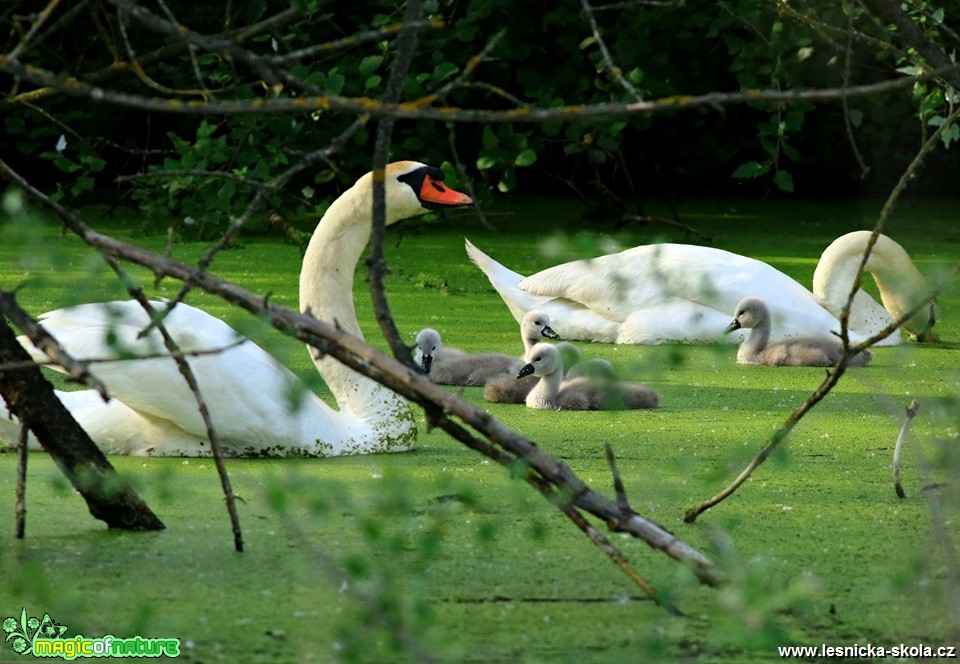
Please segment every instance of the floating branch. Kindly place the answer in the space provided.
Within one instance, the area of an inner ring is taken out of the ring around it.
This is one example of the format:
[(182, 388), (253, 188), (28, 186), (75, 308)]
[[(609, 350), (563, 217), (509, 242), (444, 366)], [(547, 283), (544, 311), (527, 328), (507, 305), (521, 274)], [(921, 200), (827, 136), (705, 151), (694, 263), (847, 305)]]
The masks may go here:
[(913, 400), (906, 408), (906, 415), (896, 442), (893, 458), (893, 472), (894, 486), (897, 496), (902, 499), (906, 497), (901, 484), (900, 477), (900, 460), (903, 443), (911, 423), (917, 412), (920, 404), (917, 400)]

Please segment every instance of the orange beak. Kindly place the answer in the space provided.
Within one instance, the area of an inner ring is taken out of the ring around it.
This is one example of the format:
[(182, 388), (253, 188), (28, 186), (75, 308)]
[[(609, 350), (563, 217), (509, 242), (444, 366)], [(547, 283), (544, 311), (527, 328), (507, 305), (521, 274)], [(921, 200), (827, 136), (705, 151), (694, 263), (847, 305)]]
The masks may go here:
[(420, 200), (433, 206), (444, 207), (450, 207), (469, 206), (473, 205), (473, 200), (468, 196), (462, 193), (456, 191), (446, 186), (440, 181), (432, 179), (428, 174), (424, 176), (419, 195)]

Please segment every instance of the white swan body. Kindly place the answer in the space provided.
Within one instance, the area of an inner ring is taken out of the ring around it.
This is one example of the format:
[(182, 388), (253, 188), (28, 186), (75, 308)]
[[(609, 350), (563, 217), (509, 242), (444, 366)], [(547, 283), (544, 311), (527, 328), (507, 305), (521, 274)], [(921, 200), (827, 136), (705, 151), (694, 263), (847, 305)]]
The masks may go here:
[[(516, 319), (533, 307), (546, 311), (557, 321), (555, 328), (563, 338), (607, 342), (649, 344), (672, 342), (696, 343), (721, 341), (731, 312), (742, 297), (755, 294), (769, 302), (776, 338), (839, 331), (837, 302), (842, 303), (851, 289), (853, 274), (849, 266), (859, 259), (870, 233), (863, 231), (841, 236), (823, 252), (815, 281), (816, 296), (797, 282), (766, 263), (719, 249), (685, 244), (643, 245), (615, 254), (561, 264), (526, 278), (506, 268), (466, 241), (467, 252), (472, 261), (485, 273)], [(923, 278), (898, 244), (882, 236), (867, 267), (884, 291), (884, 301), (896, 311), (907, 311), (922, 291)], [(850, 339), (859, 342), (883, 328), (892, 320), (890, 314), (861, 290), (850, 323)], [(898, 332), (883, 341), (890, 346), (900, 342)], [(744, 335), (738, 331), (727, 339), (740, 343)]]
[[(843, 356), (843, 348), (841, 340), (837, 336), (823, 334), (815, 336), (794, 337), (777, 343), (769, 344), (771, 329), (768, 307), (761, 299), (752, 296), (744, 298), (738, 303), (733, 320), (727, 328), (727, 332), (739, 329), (749, 329), (750, 333), (740, 346), (737, 355), (737, 363), (773, 366), (796, 366), (829, 367), (835, 366)], [(855, 367), (865, 366), (871, 359), (870, 351), (864, 350), (851, 357), (848, 366)]]
[[(221, 353), (188, 358), (227, 456), (326, 456), (407, 450), (415, 443), (415, 421), (405, 401), (399, 395), (330, 358), (315, 359), (315, 364), (338, 402), (339, 410), (333, 409), (311, 392), (298, 378), (253, 342), (247, 341)], [(170, 357), (95, 364), (93, 370), (119, 404), (104, 404), (94, 392), (60, 393), (60, 397), (104, 451), (120, 454), (171, 456), (209, 456), (210, 449), (194, 397)], [(372, 212), (372, 174), (366, 174), (332, 204), (319, 223), (304, 256), (300, 282), (301, 309), (362, 338), (352, 299), (354, 269), (370, 237)], [(164, 351), (157, 331), (141, 339), (136, 338), (149, 320), (138, 304), (130, 302), (81, 305), (41, 315), (44, 326), (73, 357), (115, 357), (123, 349), (140, 356)], [(387, 224), (429, 211), (430, 207), (468, 205), (471, 199), (442, 185), (442, 172), (413, 161), (389, 164), (386, 173)], [(198, 309), (182, 304), (176, 306), (164, 323), (184, 352), (228, 348), (240, 336), (223, 322)], [(108, 343), (108, 335), (116, 337), (117, 343)]]

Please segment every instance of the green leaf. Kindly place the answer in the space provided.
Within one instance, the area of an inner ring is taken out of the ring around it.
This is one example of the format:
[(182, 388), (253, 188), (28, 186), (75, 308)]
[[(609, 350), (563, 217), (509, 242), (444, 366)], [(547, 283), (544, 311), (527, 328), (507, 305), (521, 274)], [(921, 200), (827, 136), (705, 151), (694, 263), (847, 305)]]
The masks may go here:
[(769, 171), (770, 164), (761, 164), (755, 161), (750, 161), (741, 165), (733, 172), (732, 177), (745, 179), (758, 177)]
[(5, 118), (5, 126), (8, 133), (13, 134), (21, 134), (26, 132), (26, 124), (22, 118), (12, 115)]
[(476, 165), (479, 170), (485, 170), (492, 169), (497, 163), (496, 159), (490, 156), (479, 156), (476, 162)]
[(446, 61), (437, 65), (434, 70), (434, 78), (438, 81), (444, 80), (456, 74), (460, 69), (452, 62)]
[(377, 55), (369, 56), (362, 59), (359, 65), (359, 71), (365, 74), (370, 73), (378, 69), (383, 60), (383, 56)]
[(491, 127), (488, 125), (484, 127), (482, 134), (482, 143), (485, 150), (494, 150), (499, 144), (499, 139)]
[(365, 90), (369, 90), (378, 86), (382, 80), (381, 76), (375, 74), (367, 78), (365, 82)]
[(536, 162), (537, 158), (537, 155), (535, 151), (531, 149), (526, 149), (516, 156), (514, 162), (516, 166), (523, 167), (529, 166)]
[(941, 140), (943, 143), (945, 148), (949, 148), (951, 143), (956, 141), (960, 141), (960, 125), (956, 124), (953, 124), (941, 133)]
[(774, 176), (774, 182), (781, 191), (788, 192), (794, 192), (794, 185), (792, 176), (788, 171), (782, 170), (778, 170)]

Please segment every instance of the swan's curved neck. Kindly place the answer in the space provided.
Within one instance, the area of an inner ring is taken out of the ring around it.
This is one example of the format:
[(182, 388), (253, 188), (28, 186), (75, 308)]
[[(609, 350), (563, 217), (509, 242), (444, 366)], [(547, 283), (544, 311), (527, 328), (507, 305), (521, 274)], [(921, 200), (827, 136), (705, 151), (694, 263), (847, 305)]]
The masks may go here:
[[(305, 253), (300, 278), (300, 307), (302, 312), (309, 312), (317, 319), (337, 326), (351, 334), (363, 338), (356, 316), (353, 297), (354, 271), (371, 234), (372, 202), (370, 187), (361, 185), (361, 180), (332, 203), (318, 224)], [(410, 419), (409, 410), (405, 402), (392, 391), (350, 369), (333, 358), (318, 358), (315, 349), (310, 348), (311, 355), (317, 368), (335, 397), (341, 410), (346, 410), (372, 426), (388, 426), (400, 419)]]
[[(893, 316), (901, 316), (912, 308), (913, 304), (925, 289), (925, 280), (901, 246), (886, 236), (880, 235), (863, 270), (872, 275), (881, 296), (882, 306), (861, 290), (857, 292), (851, 311), (850, 326), (852, 330), (873, 333), (890, 323)], [(813, 291), (815, 298), (835, 316), (839, 316), (848, 299), (871, 234), (867, 231), (858, 231), (844, 236), (835, 241), (823, 252), (814, 274)]]
[(332, 203), (318, 224), (305, 252), (300, 277), (299, 291), (301, 312), (310, 313), (319, 320), (337, 324), (344, 330), (362, 338), (355, 312), (353, 297), (353, 279), (356, 266), (369, 240), (371, 231), (371, 199), (369, 190), (355, 185)]
[(746, 339), (742, 342), (738, 351), (738, 358), (742, 357), (751, 358), (763, 352), (768, 346), (771, 329), (771, 324), (769, 318), (765, 318), (754, 327), (750, 331)]
[(557, 396), (561, 387), (562, 379), (562, 371), (557, 371), (541, 376), (537, 383), (527, 396), (526, 402), (529, 407), (544, 409), (554, 409)]

